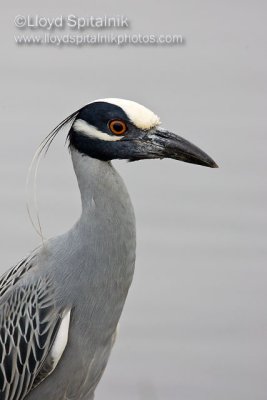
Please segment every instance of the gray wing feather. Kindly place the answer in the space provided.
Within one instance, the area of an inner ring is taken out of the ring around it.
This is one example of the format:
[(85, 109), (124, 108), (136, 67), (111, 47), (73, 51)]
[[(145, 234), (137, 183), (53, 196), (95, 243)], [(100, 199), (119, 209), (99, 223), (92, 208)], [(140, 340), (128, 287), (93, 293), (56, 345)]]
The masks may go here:
[(37, 251), (35, 251), (28, 257), (24, 259), (19, 263), (2, 275), (0, 279), (0, 300), (1, 302), (1, 297), (6, 293), (8, 289), (13, 287), (25, 273), (29, 271), (34, 265), (34, 263)]
[[(30, 269), (29, 263), (25, 262), (18, 268), (16, 267), (4, 276), (0, 282), (3, 286), (0, 289), (0, 294), (2, 289), (5, 294), (4, 299), (0, 297), (0, 400), (22, 400), (32, 388), (36, 386), (46, 377), (45, 372), (42, 368), (53, 344), (61, 322), (63, 313), (56, 309), (54, 304), (53, 287), (52, 282), (47, 278), (43, 278), (25, 285), (14, 285), (23, 274)], [(41, 377), (38, 375), (41, 370)], [(48, 376), (50, 371), (46, 371)]]

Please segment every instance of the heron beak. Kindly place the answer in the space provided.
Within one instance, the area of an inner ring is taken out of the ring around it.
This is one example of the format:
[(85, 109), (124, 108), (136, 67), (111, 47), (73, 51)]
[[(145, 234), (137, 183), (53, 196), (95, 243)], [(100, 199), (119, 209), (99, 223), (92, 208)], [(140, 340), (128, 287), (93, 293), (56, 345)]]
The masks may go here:
[(163, 158), (170, 158), (181, 161), (189, 163), (196, 164), (212, 168), (218, 168), (218, 166), (212, 158), (210, 157), (203, 151), (196, 146), (185, 139), (166, 130), (160, 128), (155, 131), (150, 133), (149, 138), (158, 149)]

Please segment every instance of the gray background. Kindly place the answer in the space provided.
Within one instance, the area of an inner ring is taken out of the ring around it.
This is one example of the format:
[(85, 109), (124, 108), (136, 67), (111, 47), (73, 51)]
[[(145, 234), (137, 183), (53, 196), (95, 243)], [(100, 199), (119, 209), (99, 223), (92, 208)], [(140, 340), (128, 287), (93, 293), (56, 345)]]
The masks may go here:
[[(29, 223), (25, 209), (25, 179), (31, 158), (41, 139), (61, 120), (80, 106), (100, 97), (119, 97), (132, 99), (144, 104), (160, 115), (164, 126), (184, 136), (206, 150), (221, 166), (218, 171), (171, 161), (149, 161), (132, 164), (117, 162), (117, 167), (127, 183), (136, 211), (138, 231), (138, 249), (135, 279), (121, 320), (119, 337), (103, 379), (97, 390), (97, 400), (174, 400), (265, 400), (267, 395), (267, 304), (266, 238), (267, 228), (266, 205), (266, 151), (267, 145), (266, 90), (267, 64), (266, 49), (267, 27), (266, 20), (267, 6), (265, 1), (139, 1), (57, 1), (35, 2), (26, 0), (7, 3), (1, 14), (1, 119), (0, 174), (1, 184), (0, 213), (1, 271), (5, 271), (38, 244), (38, 239)], [(182, 33), (186, 38), (186, 45), (179, 47), (103, 47), (89, 48), (19, 47), (14, 44), (13, 34), (18, 32), (12, 24), (16, 14), (55, 16), (63, 14), (92, 15), (127, 15), (132, 23), (132, 33)], [(39, 195), (42, 220), (47, 237), (58, 234), (70, 227), (78, 216), (80, 208), (78, 192), (63, 134), (59, 136), (41, 167), (39, 179)]]

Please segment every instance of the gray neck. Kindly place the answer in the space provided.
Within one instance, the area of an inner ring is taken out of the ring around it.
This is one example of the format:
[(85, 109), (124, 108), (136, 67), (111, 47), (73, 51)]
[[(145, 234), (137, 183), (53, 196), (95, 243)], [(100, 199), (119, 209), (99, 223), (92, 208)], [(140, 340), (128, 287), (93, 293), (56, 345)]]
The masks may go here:
[(73, 164), (77, 179), (81, 195), (82, 209), (81, 217), (79, 223), (83, 223), (87, 224), (88, 220), (92, 217), (92, 213), (98, 213), (99, 222), (107, 223), (112, 213), (112, 218), (117, 215), (121, 219), (126, 211), (132, 215), (133, 211), (128, 192), (122, 179), (110, 162), (101, 161), (80, 153), (75, 149), (71, 147), (71, 153)]
[[(132, 279), (134, 269), (136, 241), (135, 236), (135, 218), (131, 202), (126, 188), (120, 176), (109, 162), (105, 162), (83, 155), (71, 147), (71, 155), (81, 194), (82, 210), (80, 218), (71, 230), (53, 240), (48, 241), (49, 251), (43, 252), (45, 269), (50, 269), (55, 279), (61, 282), (63, 273), (64, 279), (64, 285), (58, 284), (60, 296), (60, 290), (68, 290), (68, 297), (72, 293), (72, 301), (80, 302), (80, 296), (87, 299), (85, 303), (89, 308), (98, 303), (97, 310), (111, 309), (109, 315), (114, 319), (109, 324), (113, 333), (115, 328), (114, 324), (118, 319)], [(73, 291), (73, 282), (80, 289)], [(71, 284), (72, 290), (67, 289)]]

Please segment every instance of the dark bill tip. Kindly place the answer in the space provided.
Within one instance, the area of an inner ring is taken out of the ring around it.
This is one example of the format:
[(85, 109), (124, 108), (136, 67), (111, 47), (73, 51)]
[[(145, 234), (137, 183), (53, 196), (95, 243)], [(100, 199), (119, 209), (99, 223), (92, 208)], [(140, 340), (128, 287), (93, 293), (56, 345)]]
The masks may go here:
[(211, 168), (218, 168), (218, 166), (214, 160), (202, 150), (198, 147), (185, 139), (179, 136), (165, 130), (161, 129), (156, 132), (155, 137), (158, 143), (164, 148), (163, 153), (165, 158), (171, 158), (185, 162), (199, 165)]
[(184, 155), (184, 159), (182, 161), (189, 163), (190, 163), (203, 166), (210, 168), (219, 168), (218, 164), (210, 157), (203, 151), (198, 148), (196, 146), (192, 147), (189, 148), (192, 150), (194, 148), (194, 154), (193, 151)]
[(218, 164), (213, 161), (213, 165), (209, 166), (212, 168), (219, 168)]

